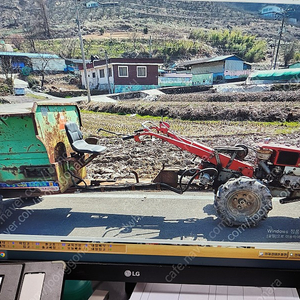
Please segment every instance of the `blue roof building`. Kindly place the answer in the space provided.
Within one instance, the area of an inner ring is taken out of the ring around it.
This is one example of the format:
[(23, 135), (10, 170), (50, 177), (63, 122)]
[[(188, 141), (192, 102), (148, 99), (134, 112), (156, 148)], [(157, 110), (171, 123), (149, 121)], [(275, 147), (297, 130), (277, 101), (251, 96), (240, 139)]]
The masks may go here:
[(54, 54), (40, 53), (33, 53), (11, 52), (0, 52), (0, 60), (11, 59), (13, 71), (21, 72), (24, 67), (31, 68), (32, 71), (37, 72), (46, 72), (44, 71), (51, 72), (63, 72), (65, 68), (65, 60)]
[(251, 69), (251, 65), (242, 59), (235, 55), (224, 55), (210, 58), (195, 60), (187, 61), (180, 64), (179, 67), (183, 67), (194, 75), (207, 74), (212, 74), (213, 78), (213, 83), (220, 83), (228, 81), (232, 81), (245, 80), (249, 74)]
[(60, 57), (58, 55), (42, 53), (31, 53), (13, 52), (0, 52), (0, 56), (18, 57), (36, 58), (53, 59), (59, 59)]

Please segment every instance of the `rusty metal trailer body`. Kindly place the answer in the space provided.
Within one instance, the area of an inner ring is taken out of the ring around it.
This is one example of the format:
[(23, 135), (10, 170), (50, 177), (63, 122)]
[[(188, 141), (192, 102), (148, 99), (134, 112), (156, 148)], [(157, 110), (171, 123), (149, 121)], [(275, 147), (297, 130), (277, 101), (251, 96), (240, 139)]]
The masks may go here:
[(80, 112), (77, 106), (72, 104), (39, 104), (35, 103), (31, 110), (10, 113), (0, 112), (0, 194), (4, 196), (15, 197), (32, 197), (52, 193), (64, 193), (74, 182), (74, 178), (71, 174), (83, 179), (86, 175), (86, 157), (83, 155), (76, 157), (71, 156), (73, 150), (66, 135), (65, 126), (66, 122), (75, 122), (80, 128), (81, 124)]

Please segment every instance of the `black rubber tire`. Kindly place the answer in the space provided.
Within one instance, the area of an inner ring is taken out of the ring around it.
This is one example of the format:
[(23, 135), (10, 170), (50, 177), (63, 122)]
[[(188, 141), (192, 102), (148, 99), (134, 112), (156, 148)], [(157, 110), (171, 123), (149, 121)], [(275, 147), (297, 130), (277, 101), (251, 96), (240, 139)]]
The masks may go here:
[(215, 199), (214, 204), (218, 215), (227, 226), (241, 226), (252, 227), (257, 225), (260, 221), (265, 219), (272, 208), (272, 196), (268, 188), (257, 180), (243, 176), (238, 178), (229, 180), (224, 184), (219, 187), (217, 192), (215, 195)]

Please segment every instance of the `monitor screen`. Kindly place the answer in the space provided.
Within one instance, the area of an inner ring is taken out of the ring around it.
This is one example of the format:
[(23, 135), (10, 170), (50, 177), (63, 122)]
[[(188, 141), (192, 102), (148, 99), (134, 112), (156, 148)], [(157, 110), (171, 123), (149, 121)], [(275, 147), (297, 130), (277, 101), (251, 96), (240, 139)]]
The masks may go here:
[[(68, 273), (75, 272), (77, 266), (86, 263), (167, 265), (172, 267), (162, 276), (165, 282), (175, 282), (185, 269), (196, 267), (251, 268), (297, 270), (300, 265), (300, 226), (299, 219), (300, 181), (299, 98), (300, 52), (299, 36), (300, 8), (298, 0), (289, 1), (147, 1), (127, 0), (107, 3), (80, 1), (72, 8), (60, 1), (41, 4), (47, 13), (41, 16), (37, 32), (33, 32), (32, 22), (28, 22), (31, 33), (24, 29), (18, 38), (9, 31), (10, 26), (25, 29), (26, 19), (20, 19), (20, 24), (3, 24), (3, 50), (0, 54), (4, 87), (11, 73), (21, 73), (20, 79), (29, 82), (30, 89), (14, 86), (14, 96), (4, 96), (0, 109), (0, 192), (2, 196), (1, 211), (0, 260), (66, 260)], [(77, 94), (60, 84), (60, 80), (79, 84)], [(127, 269), (123, 278), (140, 277), (140, 271)], [(83, 47), (75, 46), (67, 53), (67, 46), (79, 38)], [(22, 1), (24, 11), (30, 15), (27, 1)], [(78, 26), (71, 29), (71, 21), (76, 19)], [(53, 69), (64, 60), (62, 70)], [(16, 52), (6, 51), (8, 43)], [(73, 97), (86, 91), (88, 96)], [(62, 32), (60, 24), (71, 30)], [(52, 58), (45, 54), (47, 46)]]

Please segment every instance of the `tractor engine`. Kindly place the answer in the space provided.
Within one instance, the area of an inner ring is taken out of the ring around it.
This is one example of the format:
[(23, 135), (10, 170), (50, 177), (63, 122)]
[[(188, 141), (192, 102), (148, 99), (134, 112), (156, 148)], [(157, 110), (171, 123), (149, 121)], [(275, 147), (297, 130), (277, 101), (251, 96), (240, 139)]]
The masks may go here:
[(255, 177), (265, 183), (270, 190), (273, 196), (276, 196), (289, 198), (295, 198), (300, 196), (300, 150), (297, 148), (283, 145), (271, 144), (259, 144), (259, 148), (256, 152), (256, 162)]

